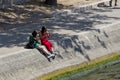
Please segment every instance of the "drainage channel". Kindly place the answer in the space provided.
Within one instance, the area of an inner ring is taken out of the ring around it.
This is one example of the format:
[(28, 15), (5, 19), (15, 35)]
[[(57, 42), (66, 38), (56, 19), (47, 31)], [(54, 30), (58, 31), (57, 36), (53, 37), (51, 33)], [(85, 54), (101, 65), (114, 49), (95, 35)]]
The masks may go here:
[[(118, 54), (115, 53), (111, 55), (104, 57), (101, 59), (96, 60), (89, 63), (82, 68), (78, 69), (74, 71), (65, 73), (66, 74), (56, 76), (48, 79), (46, 80), (120, 80), (120, 74), (119, 76), (120, 72), (120, 54), (119, 54), (120, 52), (116, 53)], [(42, 77), (41, 79), (39, 78), (35, 79), (38, 80), (42, 80)]]
[(112, 66), (108, 66), (101, 69), (99, 69), (83, 77), (78, 79), (79, 80), (120, 80), (120, 62), (112, 64)]

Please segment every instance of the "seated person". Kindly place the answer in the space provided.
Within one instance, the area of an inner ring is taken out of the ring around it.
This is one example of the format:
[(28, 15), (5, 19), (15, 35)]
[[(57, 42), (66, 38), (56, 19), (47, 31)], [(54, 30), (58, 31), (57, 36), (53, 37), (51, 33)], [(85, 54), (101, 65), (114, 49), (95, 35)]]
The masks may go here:
[(45, 46), (50, 53), (51, 51), (52, 55), (54, 52), (52, 43), (47, 39), (51, 36), (50, 35), (49, 32), (48, 32), (46, 27), (44, 26), (43, 26), (40, 33), (39, 32), (40, 41), (41, 39), (41, 44)]
[(32, 48), (36, 48), (44, 53), (46, 57), (50, 60), (51, 56), (54, 60), (55, 56), (55, 55), (50, 53), (46, 48), (45, 46), (41, 45), (38, 37), (37, 36), (37, 32), (35, 31), (33, 31), (31, 36), (29, 38), (29, 43)]

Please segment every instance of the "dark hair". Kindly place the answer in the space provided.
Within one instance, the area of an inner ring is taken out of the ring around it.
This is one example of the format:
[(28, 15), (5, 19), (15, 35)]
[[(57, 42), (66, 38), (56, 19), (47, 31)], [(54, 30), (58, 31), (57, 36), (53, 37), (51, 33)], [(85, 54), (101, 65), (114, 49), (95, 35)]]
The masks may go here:
[(41, 33), (43, 33), (47, 31), (47, 29), (44, 25), (41, 30)]
[(37, 31), (34, 30), (32, 33), (33, 37), (36, 37), (37, 35)]

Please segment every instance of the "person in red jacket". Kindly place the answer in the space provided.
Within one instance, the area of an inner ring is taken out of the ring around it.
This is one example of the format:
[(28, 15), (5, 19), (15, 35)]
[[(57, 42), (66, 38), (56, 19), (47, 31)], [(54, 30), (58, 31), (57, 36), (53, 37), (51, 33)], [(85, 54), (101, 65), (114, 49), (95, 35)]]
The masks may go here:
[(53, 51), (53, 46), (52, 43), (47, 39), (50, 37), (50, 33), (48, 32), (46, 27), (44, 26), (43, 26), (39, 35), (41, 42), (41, 44), (46, 46), (47, 50), (51, 52), (53, 55), (54, 49)]

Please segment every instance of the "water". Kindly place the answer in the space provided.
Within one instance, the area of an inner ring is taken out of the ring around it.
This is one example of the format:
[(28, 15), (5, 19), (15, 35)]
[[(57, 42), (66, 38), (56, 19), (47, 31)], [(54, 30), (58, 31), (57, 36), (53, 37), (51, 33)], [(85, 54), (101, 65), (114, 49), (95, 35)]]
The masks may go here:
[(83, 77), (77, 80), (120, 80), (120, 63), (117, 64), (115, 64), (109, 67), (103, 68), (105, 69), (100, 69)]
[(92, 72), (87, 74), (87, 75), (81, 77), (80, 75), (82, 74), (80, 73), (79, 72), (74, 74), (74, 73), (69, 75), (65, 77), (61, 77), (54, 79), (51, 80), (120, 80), (120, 60), (118, 60), (116, 61), (110, 62), (104, 65), (100, 66), (97, 68), (96, 67), (94, 72), (93, 70)]

